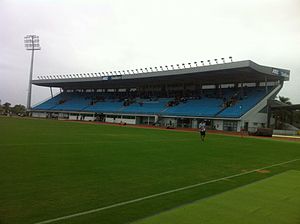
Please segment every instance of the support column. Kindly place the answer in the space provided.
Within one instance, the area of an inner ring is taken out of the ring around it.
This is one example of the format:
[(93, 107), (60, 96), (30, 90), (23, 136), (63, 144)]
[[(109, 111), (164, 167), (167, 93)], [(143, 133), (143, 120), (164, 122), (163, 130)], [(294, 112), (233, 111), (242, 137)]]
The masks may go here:
[(265, 89), (266, 95), (268, 92), (267, 79), (267, 77), (265, 77)]
[(50, 87), (51, 98), (53, 98), (53, 94), (52, 87)]

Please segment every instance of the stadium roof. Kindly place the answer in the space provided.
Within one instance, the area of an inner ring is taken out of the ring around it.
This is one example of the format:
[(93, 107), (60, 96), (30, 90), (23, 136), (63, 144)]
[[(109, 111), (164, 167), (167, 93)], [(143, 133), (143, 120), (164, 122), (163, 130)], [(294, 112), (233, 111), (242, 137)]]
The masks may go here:
[(259, 65), (250, 60), (234, 62), (210, 65), (201, 66), (179, 69), (151, 72), (147, 72), (132, 74), (100, 76), (100, 73), (96, 73), (91, 77), (73, 77), (67, 78), (66, 76), (62, 76), (54, 78), (50, 76), (35, 80), (33, 80), (33, 84), (39, 86), (68, 88), (76, 88), (80, 89), (91, 88), (131, 88), (143, 85), (154, 85), (164, 83), (172, 84), (173, 83), (193, 83), (197, 82), (205, 85), (208, 84), (222, 84), (238, 82), (244, 82), (242, 83), (253, 82), (274, 81), (280, 80), (285, 81), (289, 80), (290, 71), (289, 70), (265, 66)]

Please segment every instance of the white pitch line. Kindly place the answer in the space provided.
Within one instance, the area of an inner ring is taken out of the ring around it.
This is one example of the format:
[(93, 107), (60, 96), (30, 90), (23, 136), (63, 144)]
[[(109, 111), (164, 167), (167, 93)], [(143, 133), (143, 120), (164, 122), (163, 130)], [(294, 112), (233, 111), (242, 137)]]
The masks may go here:
[(89, 214), (113, 208), (134, 203), (153, 198), (185, 190), (190, 189), (208, 184), (218, 182), (224, 180), (230, 179), (236, 177), (245, 175), (256, 172), (261, 170), (270, 168), (290, 163), (300, 160), (300, 158), (292, 160), (291, 160), (259, 168), (253, 170), (240, 173), (208, 181), (195, 184), (175, 189), (143, 197), (131, 200), (118, 203), (103, 207), (89, 210), (60, 217), (46, 220), (35, 223), (33, 224), (46, 224), (55, 222), (72, 218)]

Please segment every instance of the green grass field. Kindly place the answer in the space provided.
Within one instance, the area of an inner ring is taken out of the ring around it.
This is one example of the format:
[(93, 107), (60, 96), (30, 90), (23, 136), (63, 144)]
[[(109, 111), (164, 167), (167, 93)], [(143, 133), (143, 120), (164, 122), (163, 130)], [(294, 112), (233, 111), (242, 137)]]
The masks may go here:
[(159, 223), (168, 224), (183, 224), (206, 223), (212, 224), (231, 223), (263, 224), (267, 223), (278, 224), (292, 224), (300, 222), (300, 171), (288, 171), (269, 178), (236, 189), (205, 199), (193, 203), (137, 222), (134, 224), (155, 224)]
[[(91, 124), (46, 120), (23, 119), (0, 117), (0, 224), (15, 223), (36, 223), (108, 206), (191, 185), (242, 173), (263, 167), (300, 158), (300, 144), (295, 142), (289, 142), (266, 139), (243, 138), (209, 134), (205, 142), (200, 142), (198, 133), (135, 128), (123, 126), (119, 127), (108, 125)], [(213, 182), (192, 188), (113, 207), (98, 211), (47, 223), (109, 223), (116, 224), (133, 222), (189, 203), (225, 192), (289, 170), (300, 170), (300, 160), (269, 168), (267, 173), (253, 172), (231, 178)]]

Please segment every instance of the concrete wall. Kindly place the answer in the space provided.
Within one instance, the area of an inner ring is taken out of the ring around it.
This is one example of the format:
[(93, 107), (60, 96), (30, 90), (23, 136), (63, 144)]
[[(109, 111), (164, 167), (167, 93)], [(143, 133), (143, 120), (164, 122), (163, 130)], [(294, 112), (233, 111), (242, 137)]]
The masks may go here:
[(107, 117), (105, 118), (105, 122), (114, 123), (120, 124), (121, 123), (132, 124), (136, 124), (136, 119), (130, 119), (118, 118), (114, 118), (116, 119)]
[(47, 117), (47, 113), (43, 112), (33, 112), (32, 115), (32, 117), (41, 118), (46, 118)]
[(94, 121), (95, 119), (95, 117), (93, 116), (85, 116), (84, 119), (84, 121)]
[(69, 120), (77, 120), (77, 116), (79, 120), (80, 118), (80, 117), (76, 115), (70, 115), (69, 118)]
[(171, 122), (171, 126), (173, 127), (177, 127), (177, 122), (176, 118), (162, 118), (161, 123), (162, 126), (166, 126), (170, 125), (170, 121)]
[(223, 120), (213, 120), (213, 126), (214, 126), (216, 130), (223, 130)]
[(273, 130), (273, 134), (276, 135), (283, 135), (292, 136), (296, 136), (297, 135), (297, 131), (287, 130)]

